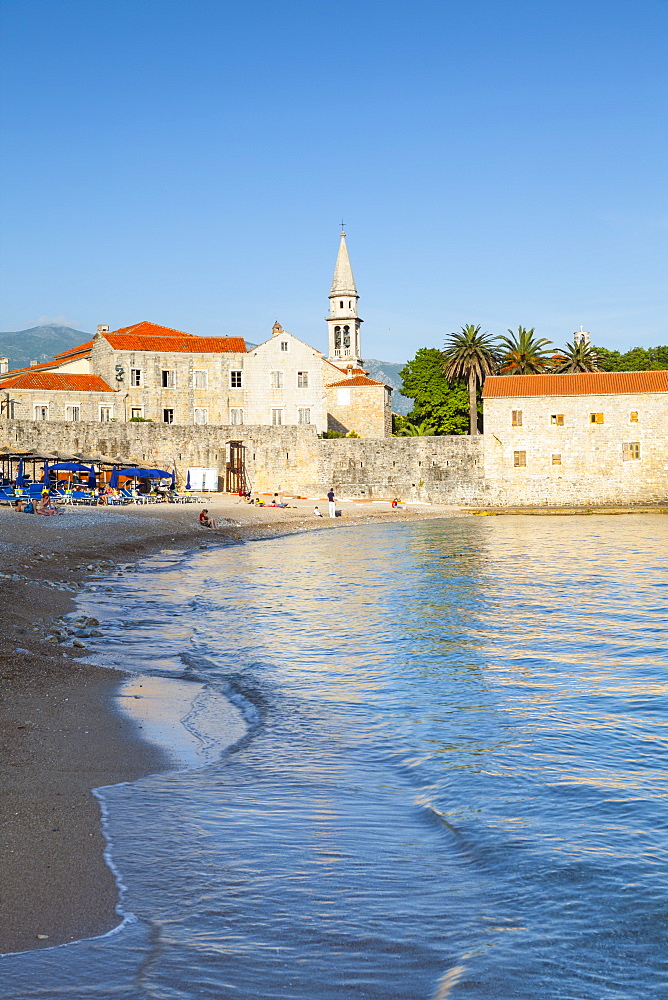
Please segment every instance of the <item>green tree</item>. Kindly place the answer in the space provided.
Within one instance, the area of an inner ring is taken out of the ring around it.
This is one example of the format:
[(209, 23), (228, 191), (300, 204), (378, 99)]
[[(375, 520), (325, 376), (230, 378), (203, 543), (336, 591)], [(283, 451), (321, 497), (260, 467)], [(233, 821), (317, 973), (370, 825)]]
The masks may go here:
[(519, 326), (516, 334), (509, 329), (509, 337), (499, 337), (498, 342), (500, 355), (499, 360), (499, 374), (505, 375), (516, 374), (540, 374), (545, 372), (551, 364), (551, 356), (554, 348), (550, 340), (536, 338), (534, 328), (528, 329)]
[(418, 350), (414, 358), (406, 364), (399, 374), (402, 379), (401, 393), (414, 401), (413, 409), (404, 421), (396, 421), (395, 433), (399, 434), (406, 422), (413, 425), (427, 425), (433, 427), (431, 433), (436, 435), (465, 434), (468, 423), (468, 397), (466, 387), (462, 382), (449, 383), (444, 373), (442, 352), (435, 348), (423, 348)]
[(607, 372), (618, 371), (622, 370), (621, 365), (622, 354), (616, 350), (610, 350), (597, 346), (593, 346), (592, 349), (598, 360), (601, 371)]
[(395, 431), (395, 436), (435, 436), (437, 432), (435, 425), (426, 420), (418, 422), (413, 422), (407, 418), (403, 418), (402, 422), (399, 422)]
[(552, 371), (556, 373), (572, 373), (597, 372), (602, 370), (599, 364), (596, 354), (591, 346), (583, 341), (575, 343), (568, 343), (564, 348), (559, 350), (559, 356), (555, 361)]
[(448, 380), (464, 379), (468, 382), (469, 405), (469, 432), (472, 436), (478, 433), (477, 412), (477, 388), (484, 383), (486, 376), (495, 372), (497, 367), (497, 354), (494, 340), (486, 333), (482, 333), (479, 325), (468, 324), (462, 327), (461, 331), (451, 334), (445, 343), (445, 350), (443, 354), (443, 370)]

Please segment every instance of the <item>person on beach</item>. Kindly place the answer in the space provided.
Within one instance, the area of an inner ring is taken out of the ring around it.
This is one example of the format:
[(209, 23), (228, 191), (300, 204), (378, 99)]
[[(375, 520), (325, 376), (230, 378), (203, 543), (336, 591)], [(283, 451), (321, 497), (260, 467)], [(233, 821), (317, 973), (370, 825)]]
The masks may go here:
[(199, 521), (200, 525), (209, 528), (216, 529), (217, 525), (214, 519), (210, 518), (208, 515), (208, 509), (203, 509), (199, 516)]
[(329, 518), (335, 518), (336, 514), (335, 501), (335, 494), (332, 486), (327, 495), (329, 512)]
[(42, 494), (41, 502), (35, 506), (34, 513), (42, 515), (52, 515), (58, 513), (57, 509), (52, 505), (50, 495), (47, 489)]
[(314, 515), (318, 517), (323, 518), (324, 515), (319, 510), (318, 506), (314, 506)]
[[(25, 498), (19, 497), (15, 502), (13, 509), (14, 512), (32, 512), (32, 504), (29, 504)], [(25, 509), (29, 506), (30, 510)]]

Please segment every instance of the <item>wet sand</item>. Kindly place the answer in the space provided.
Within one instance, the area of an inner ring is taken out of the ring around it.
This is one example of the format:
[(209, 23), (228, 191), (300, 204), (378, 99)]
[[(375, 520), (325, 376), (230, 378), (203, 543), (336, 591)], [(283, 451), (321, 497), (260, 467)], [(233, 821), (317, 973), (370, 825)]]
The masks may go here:
[(116, 710), (113, 700), (127, 676), (86, 662), (87, 650), (49, 641), (56, 617), (73, 612), (78, 591), (102, 575), (125, 572), (122, 568), (164, 548), (189, 548), (316, 529), (345, 530), (347, 526), (378, 521), (408, 521), (447, 516), (466, 516), (456, 507), (422, 505), (391, 512), (389, 504), (339, 502), (344, 517), (318, 519), (312, 514), (315, 502), (326, 515), (326, 501), (286, 499), (291, 508), (255, 508), (232, 496), (208, 496), (205, 505), (222, 524), (216, 532), (203, 529), (196, 523), (201, 506), (167, 504), (106, 508), (76, 508), (54, 518), (15, 514), (8, 508), (0, 508), (0, 741), (3, 769), (0, 820), (0, 953), (50, 946), (107, 932), (120, 923), (115, 908), (119, 898), (114, 879), (104, 860), (99, 806), (90, 789), (169, 769), (172, 765), (156, 746), (143, 740), (141, 728)]

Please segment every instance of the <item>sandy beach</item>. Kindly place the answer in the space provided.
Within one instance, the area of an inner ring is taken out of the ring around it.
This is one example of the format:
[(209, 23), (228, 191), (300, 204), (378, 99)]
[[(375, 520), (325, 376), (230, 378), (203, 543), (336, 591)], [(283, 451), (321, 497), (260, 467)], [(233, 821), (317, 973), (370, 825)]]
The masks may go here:
[(444, 516), (467, 516), (457, 507), (420, 504), (393, 511), (388, 503), (341, 502), (337, 505), (344, 516), (334, 519), (313, 516), (314, 502), (326, 513), (326, 500), (286, 500), (289, 508), (253, 507), (230, 495), (211, 495), (205, 501), (211, 515), (221, 523), (217, 531), (202, 530), (196, 522), (201, 506), (164, 504), (105, 508), (67, 508), (64, 514), (51, 518), (15, 514), (8, 508), (0, 508), (0, 731), (3, 763), (0, 880), (0, 953), (50, 946), (107, 932), (118, 924), (116, 883), (105, 861), (99, 806), (90, 789), (136, 778), (172, 767), (163, 751), (142, 739), (142, 729), (116, 710), (113, 699), (127, 676), (87, 662), (88, 650), (72, 646), (72, 637), (59, 644), (53, 637), (55, 620), (74, 611), (77, 592), (104, 575), (124, 573), (131, 565), (164, 548), (188, 549), (312, 530), (344, 530), (349, 526), (379, 521), (411, 521)]

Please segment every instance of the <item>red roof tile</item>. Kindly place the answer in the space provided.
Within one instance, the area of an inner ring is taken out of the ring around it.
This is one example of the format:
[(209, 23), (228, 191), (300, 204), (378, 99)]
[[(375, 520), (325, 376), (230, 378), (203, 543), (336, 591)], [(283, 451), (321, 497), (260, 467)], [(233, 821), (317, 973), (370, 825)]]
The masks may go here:
[(75, 355), (81, 353), (89, 353), (93, 343), (93, 341), (91, 340), (82, 344), (72, 348), (64, 352), (54, 355), (55, 360), (67, 358), (71, 355)]
[[(130, 334), (165, 337), (169, 336), (184, 337), (190, 337), (192, 335), (183, 331), (165, 327), (148, 321), (141, 321), (141, 322), (127, 327), (118, 329), (110, 332), (114, 334)], [(106, 337), (107, 333), (102, 335)]]
[(0, 380), (4, 385), (6, 379), (15, 377), (20, 374), (27, 372), (37, 372), (58, 367), (59, 362), (53, 361), (31, 366), (28, 367), (9, 371), (0, 375)]
[(353, 387), (376, 386), (384, 386), (384, 383), (372, 379), (366, 376), (355, 376), (326, 385), (327, 388), (336, 387)]
[(32, 373), (28, 371), (4, 383), (2, 388), (49, 390), (114, 392), (114, 390), (98, 375), (71, 374), (55, 372), (43, 373)]
[(137, 351), (146, 351), (166, 353), (172, 352), (189, 353), (207, 353), (211, 354), (228, 353), (247, 353), (244, 338), (204, 337), (197, 337), (188, 335), (167, 337), (109, 333), (103, 335), (114, 350)]
[(490, 376), (484, 381), (483, 398), (546, 396), (561, 396), (668, 392), (668, 371), (642, 371), (640, 372), (614, 372), (529, 375)]

